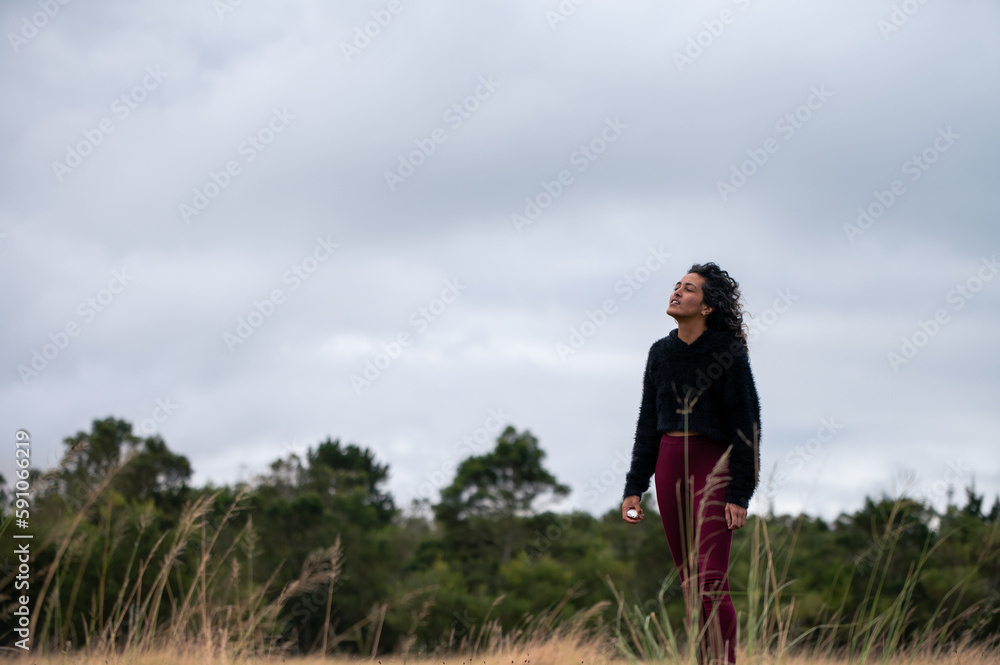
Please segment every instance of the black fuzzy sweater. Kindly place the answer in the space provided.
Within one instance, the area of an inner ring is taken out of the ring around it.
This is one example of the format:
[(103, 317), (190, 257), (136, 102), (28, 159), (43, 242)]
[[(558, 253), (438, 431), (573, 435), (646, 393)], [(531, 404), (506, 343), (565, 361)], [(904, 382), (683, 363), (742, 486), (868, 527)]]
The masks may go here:
[(760, 461), (759, 443), (760, 429), (760, 405), (747, 353), (738, 339), (731, 332), (708, 328), (689, 345), (680, 339), (675, 328), (665, 337), (652, 344), (648, 355), (630, 469), (627, 475), (623, 497), (642, 494), (648, 489), (649, 481), (655, 470), (661, 436), (666, 431), (685, 431), (684, 411), (688, 410), (687, 431), (696, 432), (730, 447), (730, 478), (725, 501), (746, 508), (758, 482)]

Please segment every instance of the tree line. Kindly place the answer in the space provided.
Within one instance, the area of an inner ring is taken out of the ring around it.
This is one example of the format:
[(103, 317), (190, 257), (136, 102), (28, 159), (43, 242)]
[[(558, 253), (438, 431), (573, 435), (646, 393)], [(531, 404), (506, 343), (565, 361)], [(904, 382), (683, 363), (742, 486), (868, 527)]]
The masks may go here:
[[(562, 499), (572, 491), (544, 467), (545, 453), (532, 433), (507, 425), (491, 451), (463, 459), (436, 504), (424, 499), (403, 511), (386, 488), (390, 468), (369, 449), (328, 437), (302, 454), (288, 453), (250, 481), (193, 488), (190, 460), (171, 451), (161, 436), (138, 437), (129, 421), (108, 417), (64, 440), (65, 452), (57, 468), (32, 471), (33, 558), (31, 588), (35, 640), (55, 648), (205, 635), (222, 627), (250, 650), (281, 648), (295, 653), (342, 652), (370, 655), (399, 651), (432, 653), (466, 645), (489, 624), (511, 632), (544, 613), (557, 623), (585, 615), (595, 630), (614, 623), (620, 600), (646, 614), (661, 607), (680, 622), (685, 606), (655, 506), (643, 498), (647, 519), (635, 526), (624, 524), (616, 507), (597, 517), (583, 511), (560, 513), (537, 508), (543, 499)], [(951, 492), (944, 512), (916, 498), (866, 497), (860, 509), (829, 522), (806, 515), (764, 515), (734, 534), (729, 585), (738, 612), (751, 613), (760, 593), (748, 580), (763, 533), (772, 565), (783, 574), (779, 603), (788, 608), (791, 635), (804, 639), (851, 640), (848, 624), (903, 595), (910, 599), (901, 629), (905, 636), (937, 629), (940, 639), (993, 640), (1000, 632), (1000, 496), (985, 510), (984, 496), (965, 486), (964, 506), (955, 505)], [(16, 561), (0, 554), (0, 635), (5, 645), (15, 641)], [(0, 481), (0, 534), (13, 532), (12, 492)]]

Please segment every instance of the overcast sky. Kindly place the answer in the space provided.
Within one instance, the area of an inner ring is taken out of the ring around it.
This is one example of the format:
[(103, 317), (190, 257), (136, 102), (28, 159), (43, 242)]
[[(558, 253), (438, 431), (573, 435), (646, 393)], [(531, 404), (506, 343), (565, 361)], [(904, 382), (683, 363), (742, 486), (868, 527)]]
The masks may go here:
[[(649, 345), (676, 326), (664, 312), (671, 287), (693, 262), (716, 261), (742, 285), (751, 329), (751, 360), (762, 405), (762, 481), (750, 508), (832, 517), (861, 508), (863, 497), (906, 492), (943, 506), (946, 487), (974, 483), (989, 505), (1000, 490), (1000, 394), (997, 155), (1000, 151), (1000, 6), (988, 0), (807, 3), (773, 0), (668, 3), (387, 0), (348, 3), (203, 0), (166, 3), (17, 0), (1, 4), (0, 253), (2, 433), (30, 430), (36, 469), (57, 463), (63, 440), (108, 415), (129, 420), (140, 434), (156, 433), (193, 464), (195, 485), (250, 479), (274, 460), (332, 437), (371, 448), (391, 469), (390, 490), (401, 507), (423, 494), (435, 501), (464, 457), (487, 452), (508, 423), (539, 438), (547, 468), (574, 492), (553, 509), (600, 513), (620, 505)], [(15, 462), (9, 445), (0, 470), (10, 482)]]

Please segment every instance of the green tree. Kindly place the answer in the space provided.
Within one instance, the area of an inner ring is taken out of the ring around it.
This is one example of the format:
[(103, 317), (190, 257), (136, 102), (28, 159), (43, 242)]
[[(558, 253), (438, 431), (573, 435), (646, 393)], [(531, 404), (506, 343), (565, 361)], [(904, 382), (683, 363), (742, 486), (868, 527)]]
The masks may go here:
[(541, 465), (546, 453), (539, 447), (537, 438), (527, 431), (519, 433), (510, 425), (498, 437), (495, 449), (485, 455), (469, 457), (460, 464), (452, 484), (442, 491), (441, 502), (433, 507), (436, 520), (443, 525), (446, 535), (446, 547), (467, 563), (473, 563), (470, 583), (495, 584), (497, 567), (510, 562), (514, 550), (524, 542), (523, 519), (534, 514), (536, 501), (548, 494), (555, 498), (568, 495), (571, 488), (561, 483)]
[[(354, 445), (328, 439), (307, 450), (301, 459), (296, 453), (272, 463), (269, 471), (256, 479), (249, 496), (248, 512), (253, 515), (254, 527), (262, 542), (255, 570), (257, 581), (262, 583), (280, 567), (273, 586), (278, 590), (298, 576), (311, 552), (330, 547), (339, 536), (341, 545), (340, 572), (334, 585), (330, 611), (332, 633), (342, 632), (362, 621), (391, 596), (392, 580), (398, 577), (417, 547), (416, 539), (395, 524), (399, 514), (391, 495), (382, 488), (389, 478), (389, 465), (377, 462), (373, 451)], [(326, 612), (327, 588), (289, 599), (284, 614), (286, 639), (296, 641), (299, 649), (309, 652), (321, 644)], [(357, 651), (365, 653), (365, 642), (375, 627), (367, 624), (348, 632)], [(379, 642), (392, 643), (394, 625), (385, 625)]]
[(171, 523), (179, 513), (188, 493), (188, 481), (192, 474), (191, 464), (185, 456), (172, 453), (159, 435), (143, 438), (133, 434), (132, 424), (125, 420), (108, 417), (102, 420), (94, 420), (90, 432), (80, 431), (63, 441), (66, 448), (59, 469), (39, 490), (43, 496), (60, 496), (72, 510), (79, 505), (99, 480), (117, 466), (124, 464), (117, 472), (109, 488), (111, 492), (118, 494), (124, 502), (139, 503), (151, 501), (165, 519)]
[(333, 496), (341, 509), (348, 511), (364, 510), (366, 520), (370, 520), (373, 526), (384, 526), (390, 523), (397, 511), (391, 495), (380, 487), (388, 481), (389, 465), (376, 463), (374, 452), (367, 448), (363, 449), (353, 443), (342, 447), (339, 439), (333, 440), (328, 438), (306, 453), (307, 466), (303, 470), (303, 483), (320, 493)]

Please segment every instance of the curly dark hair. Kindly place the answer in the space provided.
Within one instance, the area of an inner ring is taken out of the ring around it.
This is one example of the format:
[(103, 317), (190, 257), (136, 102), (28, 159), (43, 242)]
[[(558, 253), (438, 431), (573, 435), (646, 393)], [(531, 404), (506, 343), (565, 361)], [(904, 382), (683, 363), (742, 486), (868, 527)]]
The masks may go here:
[(744, 312), (738, 282), (730, 276), (728, 272), (713, 262), (708, 263), (692, 265), (688, 272), (697, 274), (704, 279), (703, 292), (704, 303), (713, 309), (706, 319), (706, 327), (729, 331), (738, 339), (747, 351), (747, 331), (743, 319)]

